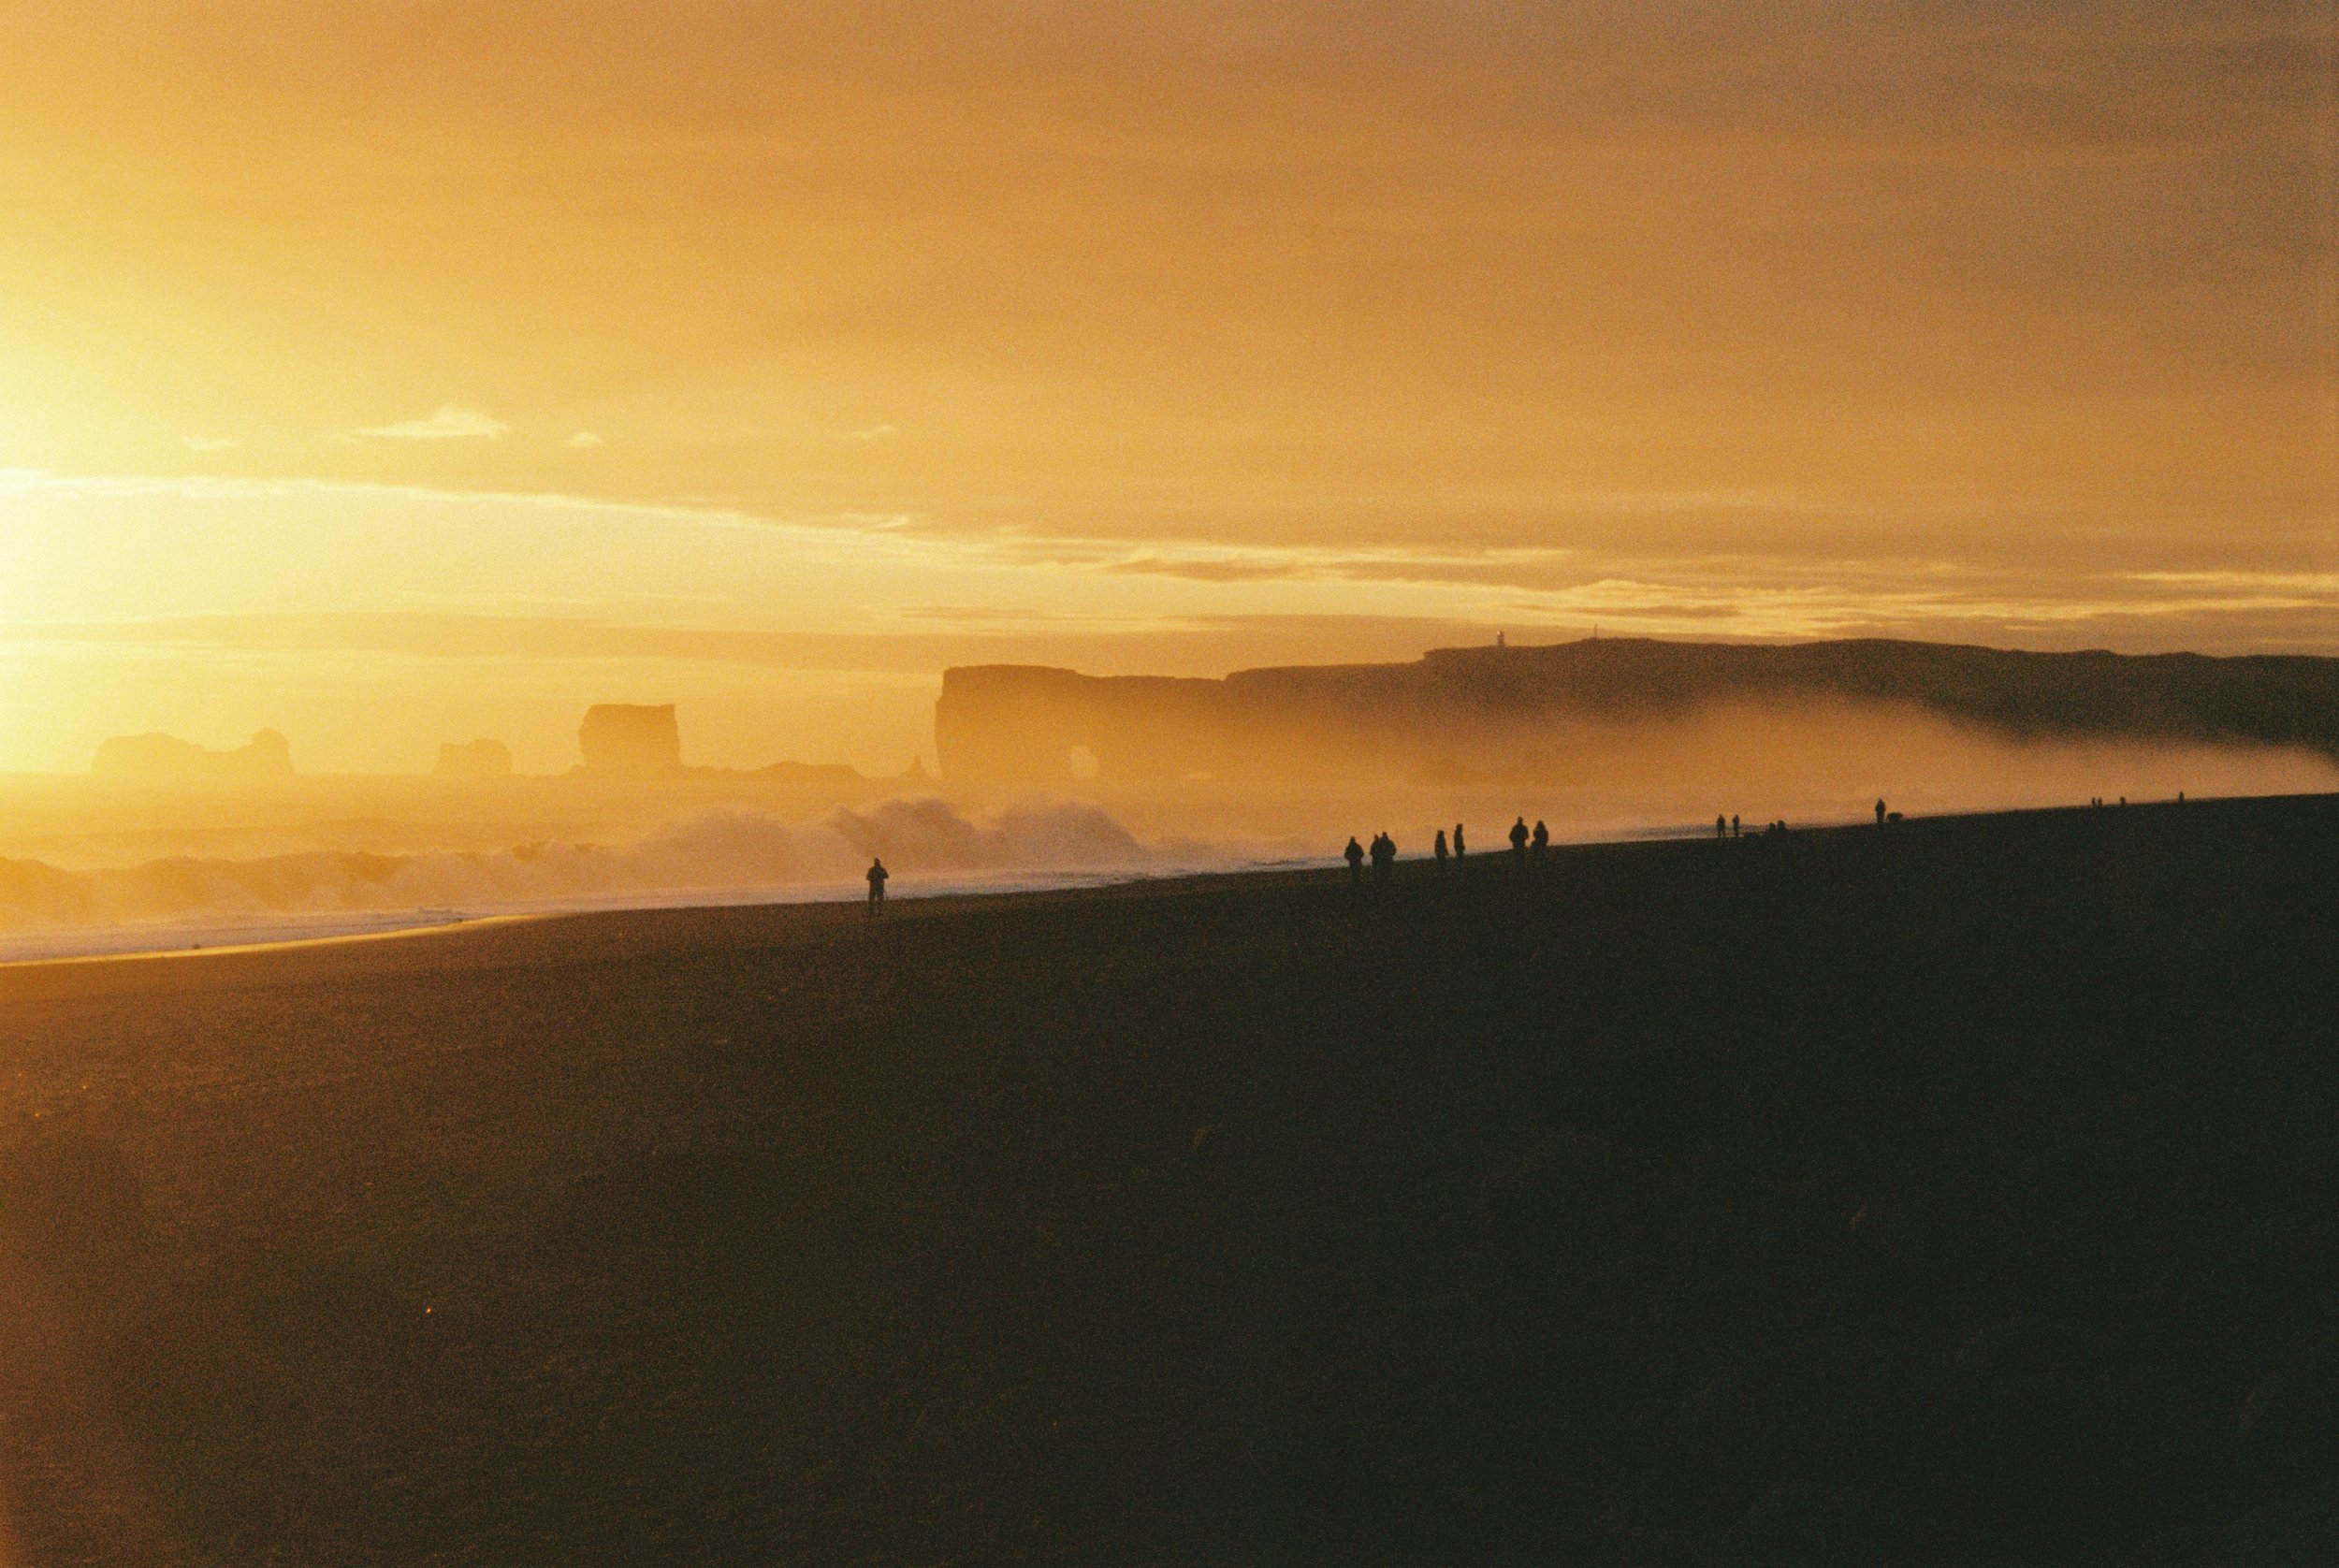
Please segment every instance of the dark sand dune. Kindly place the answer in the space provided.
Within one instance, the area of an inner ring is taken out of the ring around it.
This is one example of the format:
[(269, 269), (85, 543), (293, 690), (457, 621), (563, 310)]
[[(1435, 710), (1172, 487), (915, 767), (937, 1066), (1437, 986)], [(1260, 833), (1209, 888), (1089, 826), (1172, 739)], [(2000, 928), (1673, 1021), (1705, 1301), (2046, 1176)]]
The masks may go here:
[(1313, 874), (897, 907), (882, 922), (834, 907), (588, 916), (389, 944), (0, 972), (1, 1475), (8, 1544), (23, 1562), (356, 1563), (2308, 1561), (2339, 1546), (2339, 799), (2022, 815), (1755, 840), (1567, 850), (1533, 877), (1489, 858), (1438, 882), (1415, 864), (1380, 895)]

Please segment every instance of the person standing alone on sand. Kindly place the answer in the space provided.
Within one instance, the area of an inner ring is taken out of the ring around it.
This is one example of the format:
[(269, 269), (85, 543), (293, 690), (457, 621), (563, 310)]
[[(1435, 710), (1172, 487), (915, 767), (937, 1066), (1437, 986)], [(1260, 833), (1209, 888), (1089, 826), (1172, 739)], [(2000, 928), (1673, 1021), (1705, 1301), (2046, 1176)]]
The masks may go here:
[(1875, 804), (1874, 809), (1877, 825), (1881, 827), (1885, 824), (1887, 813), (1886, 803), (1880, 797)]
[(1365, 851), (1352, 835), (1343, 853), (1350, 869), (1352, 885), (1360, 881)]
[(1437, 869), (1441, 874), (1445, 871), (1448, 856), (1448, 847), (1446, 833), (1441, 829), (1436, 832), (1433, 841), (1433, 853)]
[(1466, 849), (1463, 824), (1458, 822), (1454, 828), (1452, 843), (1454, 857), (1458, 861), (1466, 855)]
[(875, 916), (883, 906), (885, 894), (885, 884), (890, 875), (879, 859), (873, 857), (872, 864), (865, 875), (868, 887), (867, 909), (870, 915)]
[(1717, 839), (1726, 838), (1728, 835), (1727, 818), (1722, 815), (1718, 815), (1715, 822)]

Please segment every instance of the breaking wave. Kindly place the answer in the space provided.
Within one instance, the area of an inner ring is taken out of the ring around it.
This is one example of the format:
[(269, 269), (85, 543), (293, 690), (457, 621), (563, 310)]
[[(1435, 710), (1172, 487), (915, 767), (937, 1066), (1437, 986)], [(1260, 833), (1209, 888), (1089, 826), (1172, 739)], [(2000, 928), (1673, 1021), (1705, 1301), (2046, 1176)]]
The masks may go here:
[(0, 934), (147, 925), (408, 912), (593, 907), (628, 899), (855, 888), (870, 856), (881, 856), (902, 882), (1020, 875), (1104, 875), (1162, 868), (1170, 850), (1148, 848), (1100, 807), (1063, 802), (1012, 806), (989, 820), (971, 820), (940, 799), (892, 800), (862, 811), (842, 807), (821, 821), (792, 824), (763, 814), (731, 811), (700, 815), (622, 847), (538, 841), (494, 852), (366, 853), (315, 850), (241, 860), (173, 857), (123, 867), (69, 871), (31, 860), (0, 860)]

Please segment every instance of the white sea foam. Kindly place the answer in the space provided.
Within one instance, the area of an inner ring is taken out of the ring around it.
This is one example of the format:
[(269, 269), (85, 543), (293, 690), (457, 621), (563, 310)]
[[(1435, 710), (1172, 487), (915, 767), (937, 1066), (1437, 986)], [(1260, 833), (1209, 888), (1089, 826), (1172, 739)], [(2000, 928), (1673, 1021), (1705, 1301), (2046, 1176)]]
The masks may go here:
[(1051, 802), (1011, 806), (986, 820), (973, 820), (940, 799), (896, 800), (801, 824), (739, 809), (700, 814), (622, 847), (540, 841), (495, 852), (439, 851), (397, 855), (316, 850), (246, 859), (172, 857), (128, 866), (67, 871), (33, 860), (0, 861), (0, 962), (147, 951), (178, 951), (374, 935), (503, 916), (614, 909), (833, 900), (863, 897), (862, 875), (873, 855), (888, 863), (893, 896), (1035, 890), (1257, 864), (1264, 857), (1254, 846), (1140, 842), (1106, 811), (1093, 806)]

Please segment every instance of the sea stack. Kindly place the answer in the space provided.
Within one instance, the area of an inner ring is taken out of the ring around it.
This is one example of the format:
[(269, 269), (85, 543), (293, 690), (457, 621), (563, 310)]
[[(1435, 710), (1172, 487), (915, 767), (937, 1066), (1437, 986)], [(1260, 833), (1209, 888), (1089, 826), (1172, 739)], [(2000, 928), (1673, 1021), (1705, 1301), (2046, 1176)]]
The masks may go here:
[(679, 736), (674, 705), (603, 704), (588, 708), (578, 733), (584, 766), (588, 772), (633, 775), (671, 773), (681, 767)]
[(100, 777), (179, 781), (239, 781), (285, 779), (295, 777), (287, 738), (273, 729), (262, 729), (242, 748), (216, 751), (167, 734), (156, 733), (112, 737), (101, 744), (93, 759), (92, 773)]

